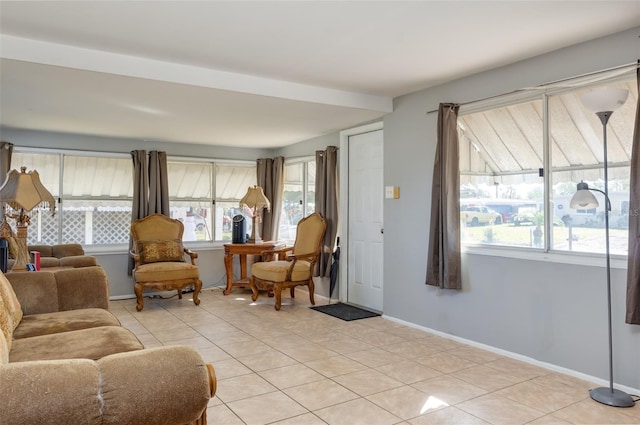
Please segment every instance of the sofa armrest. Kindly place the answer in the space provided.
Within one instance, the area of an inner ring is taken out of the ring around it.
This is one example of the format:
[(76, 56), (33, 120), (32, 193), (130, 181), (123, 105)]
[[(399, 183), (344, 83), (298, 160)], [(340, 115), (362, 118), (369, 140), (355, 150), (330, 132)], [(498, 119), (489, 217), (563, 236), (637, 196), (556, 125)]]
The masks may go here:
[(25, 315), (44, 313), (85, 308), (98, 308), (109, 309), (109, 288), (108, 279), (104, 270), (99, 266), (61, 270), (54, 272), (43, 271), (37, 272), (8, 273), (6, 277), (11, 283)]
[(206, 410), (209, 399), (213, 396), (211, 392), (209, 368), (195, 348), (183, 346), (173, 346), (148, 349), (111, 355), (96, 361), (81, 359), (11, 363), (0, 366), (0, 398), (3, 402), (3, 407), (0, 411), (0, 424), (58, 424), (87, 423), (87, 418), (94, 418), (97, 424), (134, 424), (157, 423), (181, 425), (198, 420)]

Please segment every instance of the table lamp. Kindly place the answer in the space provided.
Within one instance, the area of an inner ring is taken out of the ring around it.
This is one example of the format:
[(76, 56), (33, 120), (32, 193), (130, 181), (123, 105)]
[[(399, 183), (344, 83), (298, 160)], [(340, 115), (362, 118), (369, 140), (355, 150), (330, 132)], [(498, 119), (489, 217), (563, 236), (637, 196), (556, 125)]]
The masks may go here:
[(259, 223), (258, 210), (261, 210), (265, 208), (270, 212), (270, 203), (263, 191), (262, 187), (254, 185), (253, 187), (249, 187), (247, 192), (240, 202), (240, 206), (246, 205), (253, 210), (252, 219), (252, 231), (251, 236), (248, 240), (249, 243), (262, 243), (262, 241), (259, 230), (256, 225)]
[(18, 245), (17, 253), (14, 265), (12, 270), (25, 270), (29, 255), (27, 247), (27, 238), (28, 226), (30, 222), (30, 217), (24, 213), (29, 212), (39, 205), (47, 203), (53, 215), (55, 212), (55, 199), (47, 189), (41, 183), (38, 172), (34, 170), (26, 172), (26, 167), (22, 166), (20, 172), (13, 170), (7, 173), (7, 177), (0, 189), (0, 202), (5, 203), (18, 212), (17, 214), (10, 214), (5, 211), (5, 217), (11, 218), (16, 220), (17, 236), (16, 241)]

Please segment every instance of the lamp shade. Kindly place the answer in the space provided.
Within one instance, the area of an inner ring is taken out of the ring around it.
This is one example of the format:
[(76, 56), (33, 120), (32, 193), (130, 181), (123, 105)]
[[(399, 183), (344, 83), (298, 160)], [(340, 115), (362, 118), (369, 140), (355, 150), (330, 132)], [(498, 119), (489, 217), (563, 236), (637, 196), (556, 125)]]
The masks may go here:
[(41, 183), (38, 172), (34, 170), (27, 173), (24, 165), (19, 173), (17, 170), (12, 170), (8, 173), (5, 181), (0, 188), (0, 201), (5, 202), (15, 210), (22, 209), (26, 211), (30, 211), (41, 203), (47, 203), (53, 214), (55, 210), (55, 199), (47, 189)]
[(596, 90), (586, 93), (581, 98), (582, 102), (586, 108), (596, 113), (601, 112), (612, 112), (620, 108), (626, 101), (629, 93), (627, 89), (611, 88), (607, 88)]
[(577, 186), (577, 191), (572, 198), (570, 202), (570, 208), (575, 209), (588, 209), (597, 208), (599, 205), (599, 203), (593, 194), (590, 190), (587, 183), (583, 182), (579, 182)]
[(249, 187), (247, 192), (244, 197), (240, 201), (240, 206), (246, 205), (247, 206), (255, 211), (266, 208), (270, 211), (270, 202), (266, 197), (261, 186), (254, 186), (253, 187)]

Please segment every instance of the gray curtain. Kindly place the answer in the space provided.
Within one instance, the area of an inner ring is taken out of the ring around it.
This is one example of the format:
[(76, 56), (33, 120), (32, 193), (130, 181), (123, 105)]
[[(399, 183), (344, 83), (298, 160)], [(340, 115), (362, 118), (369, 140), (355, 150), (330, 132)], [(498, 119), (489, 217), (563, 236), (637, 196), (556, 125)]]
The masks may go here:
[[(9, 142), (4, 141), (0, 141), (0, 188), (4, 182), (6, 178), (7, 173), (11, 170), (11, 160), (13, 149), (13, 144)], [(2, 222), (4, 218), (4, 203), (0, 203), (0, 222)]]
[(335, 247), (338, 225), (338, 179), (337, 156), (338, 148), (334, 146), (328, 146), (325, 151), (316, 151), (315, 159), (316, 163), (315, 200), (315, 211), (321, 213), (327, 222), (327, 226), (321, 253), (316, 272), (322, 277), (329, 277), (332, 254)]
[(149, 198), (147, 214), (160, 213), (170, 217), (168, 185), (168, 176), (166, 152), (154, 151), (149, 152), (149, 190), (148, 194)]
[(460, 219), (459, 210), (459, 151), (457, 125), (459, 105), (453, 104), (440, 104), (438, 113), (436, 157), (434, 163), (431, 203), (431, 216), (428, 245), (428, 259), (426, 284), (446, 289), (461, 289)]
[[(147, 154), (145, 150), (136, 150), (131, 152), (133, 163), (133, 198), (131, 222), (147, 216), (149, 205), (148, 201), (149, 197), (148, 167), (147, 164)], [(135, 265), (134, 260), (129, 255), (128, 266), (128, 273), (130, 276)], [(129, 250), (133, 250), (133, 240), (129, 234)]]
[[(632, 142), (632, 153), (630, 169), (630, 191), (629, 214), (629, 229), (627, 290), (626, 307), (626, 323), (640, 325), (640, 96), (638, 96), (636, 107), (636, 113), (633, 137)], [(640, 93), (640, 67), (637, 70), (637, 81), (638, 93)]]
[(257, 182), (258, 186), (262, 187), (266, 197), (270, 202), (272, 211), (262, 210), (262, 221), (261, 236), (264, 241), (277, 240), (279, 237), (279, 224), (281, 215), (282, 207), (284, 184), (284, 157), (280, 156), (275, 158), (263, 158), (257, 160)]

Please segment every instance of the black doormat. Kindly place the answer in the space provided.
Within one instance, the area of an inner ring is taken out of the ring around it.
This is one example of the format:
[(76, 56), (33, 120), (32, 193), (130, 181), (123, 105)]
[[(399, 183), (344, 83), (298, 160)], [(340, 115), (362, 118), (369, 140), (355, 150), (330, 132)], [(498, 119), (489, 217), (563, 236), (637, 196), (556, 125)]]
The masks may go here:
[(309, 307), (310, 308), (323, 313), (336, 317), (345, 321), (349, 321), (373, 317), (380, 316), (380, 314), (376, 313), (353, 306), (341, 303), (318, 306)]

